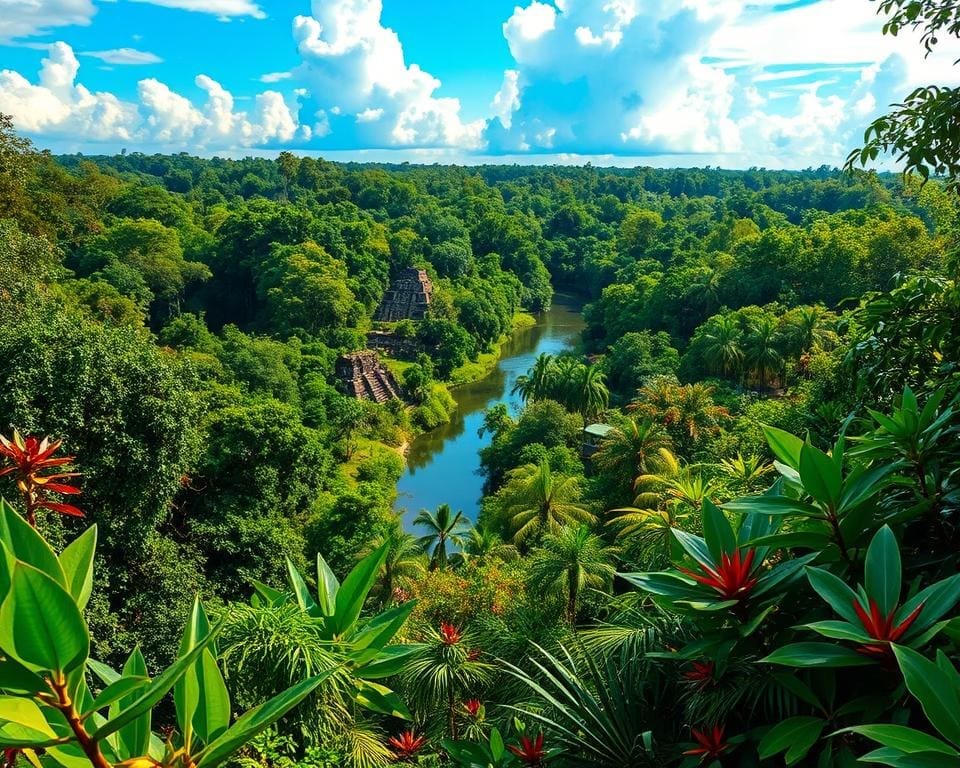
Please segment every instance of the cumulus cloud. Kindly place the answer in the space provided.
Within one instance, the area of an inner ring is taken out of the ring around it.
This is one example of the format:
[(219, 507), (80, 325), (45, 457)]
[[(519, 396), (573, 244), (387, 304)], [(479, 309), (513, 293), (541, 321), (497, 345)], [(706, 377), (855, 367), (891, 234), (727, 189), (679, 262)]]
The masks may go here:
[(95, 58), (109, 64), (122, 65), (145, 65), (162, 63), (163, 59), (150, 52), (125, 47), (116, 49), (80, 52), (80, 56)]
[(45, 33), (56, 27), (75, 25), (87, 26), (97, 11), (92, 0), (0, 0), (0, 42)]
[(209, 76), (199, 75), (195, 84), (206, 93), (206, 103), (198, 106), (157, 79), (149, 78), (138, 82), (138, 102), (124, 101), (109, 93), (91, 91), (78, 81), (80, 63), (69, 45), (60, 41), (51, 45), (34, 83), (12, 70), (0, 70), (0, 112), (11, 114), (19, 128), (30, 133), (63, 138), (81, 137), (90, 142), (137, 142), (150, 147), (181, 149), (247, 147), (280, 144), (296, 139), (309, 140), (312, 128), (298, 125), (299, 104), (291, 104), (278, 92), (266, 91), (257, 95), (251, 111), (236, 110), (234, 96)]
[(313, 0), (311, 16), (297, 16), (292, 27), (302, 61), (293, 77), (307, 85), (319, 109), (328, 115), (354, 116), (352, 136), (344, 120), (332, 125), (332, 132), (361, 145), (383, 147), (452, 146), (470, 149), (479, 146), (484, 121), (465, 123), (460, 116), (461, 107), (459, 99), (435, 95), (442, 83), (415, 63), (407, 65), (399, 36), (381, 23), (382, 0)]

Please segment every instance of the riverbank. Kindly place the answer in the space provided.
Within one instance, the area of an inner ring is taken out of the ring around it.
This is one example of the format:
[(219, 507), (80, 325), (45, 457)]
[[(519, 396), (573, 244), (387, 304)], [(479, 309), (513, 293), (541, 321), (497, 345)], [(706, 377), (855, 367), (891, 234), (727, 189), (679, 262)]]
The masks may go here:
[(527, 372), (540, 353), (559, 354), (575, 350), (585, 323), (580, 315), (581, 305), (575, 298), (560, 295), (550, 309), (538, 315), (520, 319), (514, 332), (499, 344), (496, 352), (468, 369), (472, 375), (456, 388), (450, 388), (458, 406), (449, 422), (419, 436), (410, 445), (405, 470), (397, 485), (396, 509), (410, 511), (406, 524), (411, 525), (412, 514), (424, 508), (434, 509), (442, 503), (448, 503), (456, 510), (462, 510), (469, 519), (476, 520), (483, 488), (479, 452), (489, 443), (490, 434), (480, 434), (486, 409), (499, 402), (504, 402), (516, 413), (523, 405), (512, 391), (517, 378)]
[(453, 371), (446, 385), (452, 390), (477, 382), (488, 376), (495, 368), (501, 357), (504, 346), (519, 331), (533, 327), (537, 324), (537, 318), (529, 313), (520, 311), (514, 314), (512, 331), (502, 336), (489, 352), (481, 353), (475, 361), (469, 361)]

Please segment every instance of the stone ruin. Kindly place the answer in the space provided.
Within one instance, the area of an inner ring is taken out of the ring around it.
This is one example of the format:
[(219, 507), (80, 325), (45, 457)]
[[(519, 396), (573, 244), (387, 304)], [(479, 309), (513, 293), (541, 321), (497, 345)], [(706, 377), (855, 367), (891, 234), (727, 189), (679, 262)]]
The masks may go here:
[(415, 338), (402, 338), (390, 331), (372, 330), (367, 333), (366, 340), (366, 347), (371, 350), (375, 350), (396, 358), (411, 358), (416, 355), (419, 348)]
[(368, 399), (378, 403), (400, 398), (400, 388), (392, 373), (381, 363), (376, 351), (366, 350), (340, 356), (336, 362), (335, 373), (338, 380), (342, 385), (347, 395), (359, 399)]
[(423, 320), (429, 307), (433, 289), (432, 283), (425, 270), (414, 268), (405, 268), (397, 277), (386, 292), (374, 316), (374, 321), (385, 322), (393, 322), (406, 319), (415, 320)]

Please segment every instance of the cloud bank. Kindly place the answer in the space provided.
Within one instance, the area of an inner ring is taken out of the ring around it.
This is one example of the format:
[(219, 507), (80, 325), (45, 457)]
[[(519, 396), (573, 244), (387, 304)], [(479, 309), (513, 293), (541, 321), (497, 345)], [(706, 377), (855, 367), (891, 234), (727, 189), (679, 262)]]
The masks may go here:
[[(313, 0), (310, 14), (294, 17), (291, 30), (300, 63), (287, 71), (265, 73), (259, 81), (283, 88), (252, 94), (253, 107), (238, 111), (235, 96), (209, 76), (199, 74), (194, 82), (206, 95), (196, 104), (153, 77), (139, 81), (136, 101), (124, 101), (109, 92), (93, 93), (81, 84), (77, 57), (67, 43), (54, 43), (33, 81), (13, 70), (0, 70), (0, 111), (11, 113), (21, 128), (37, 137), (79, 136), (97, 142), (138, 142), (152, 147), (211, 151), (258, 147), (330, 150), (372, 149), (440, 152), (461, 157), (526, 155), (683, 158), (686, 163), (799, 167), (841, 161), (867, 122), (915, 84), (957, 81), (949, 54), (924, 59), (915, 38), (882, 38), (872, 4), (847, 0), (819, 0), (803, 5), (776, 5), (768, 0), (524, 0), (503, 23), (502, 31), (513, 60), (485, 115), (467, 117), (459, 99), (440, 94), (441, 80), (406, 57), (399, 35), (382, 23), (382, 0)], [(2, 0), (15, 9), (0, 20), (0, 37), (34, 36), (56, 25), (89, 24), (95, 10), (89, 0)], [(265, 16), (253, 0), (136, 0), (229, 18)], [(114, 64), (160, 63), (153, 54), (123, 48), (83, 53)], [(33, 12), (40, 7), (58, 10), (58, 16)]]

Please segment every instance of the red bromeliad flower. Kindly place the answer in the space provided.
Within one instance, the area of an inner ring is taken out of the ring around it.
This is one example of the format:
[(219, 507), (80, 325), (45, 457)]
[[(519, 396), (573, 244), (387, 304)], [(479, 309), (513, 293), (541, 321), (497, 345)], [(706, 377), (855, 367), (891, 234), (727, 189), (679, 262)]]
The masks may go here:
[(722, 553), (720, 565), (715, 569), (698, 562), (699, 567), (706, 575), (698, 574), (686, 568), (678, 567), (680, 571), (699, 582), (717, 591), (724, 600), (737, 600), (745, 597), (757, 582), (759, 578), (752, 573), (756, 551), (750, 548), (742, 558), (740, 549), (737, 549), (732, 556), (727, 553)]
[(508, 745), (508, 749), (515, 755), (525, 764), (529, 766), (541, 766), (546, 753), (543, 748), (544, 738), (542, 731), (536, 738), (532, 740), (526, 736), (521, 736), (521, 746)]
[(12, 768), (15, 764), (19, 749), (13, 748), (3, 748), (3, 757), (2, 768)]
[(711, 661), (702, 662), (692, 661), (692, 668), (683, 672), (683, 676), (686, 680), (696, 683), (699, 687), (704, 687), (713, 680), (715, 671), (715, 664)]
[(39, 474), (44, 471), (69, 464), (74, 460), (73, 456), (52, 458), (61, 445), (61, 441), (50, 442), (48, 438), (41, 440), (35, 437), (24, 438), (15, 430), (12, 441), (0, 434), (0, 455), (13, 462), (0, 470), (0, 476), (12, 475), (16, 481), (18, 489), (23, 496), (27, 507), (27, 521), (34, 526), (36, 509), (44, 508), (74, 517), (83, 517), (82, 511), (75, 506), (50, 500), (45, 495), (50, 492), (65, 495), (76, 495), (81, 491), (73, 485), (63, 484), (60, 480), (80, 476), (75, 472), (62, 472), (46, 475)]
[(425, 737), (421, 736), (417, 736), (413, 730), (406, 730), (398, 736), (389, 737), (389, 743), (393, 748), (399, 758), (404, 759), (410, 758), (414, 755), (422, 748), (426, 741)]
[(898, 606), (894, 607), (887, 616), (883, 616), (875, 600), (870, 597), (870, 614), (866, 612), (858, 599), (853, 599), (853, 606), (862, 625), (868, 634), (878, 642), (860, 646), (857, 650), (861, 653), (877, 658), (888, 658), (891, 654), (889, 644), (898, 640), (904, 635), (920, 614), (924, 606), (921, 604), (902, 621), (894, 627), (894, 619)]
[(477, 716), (482, 706), (480, 699), (472, 698), (464, 702), (464, 709), (473, 717), (477, 717)]
[(446, 622), (441, 622), (439, 631), (441, 639), (444, 645), (450, 646), (455, 645), (461, 641), (462, 635), (461, 631), (453, 624)]
[(686, 751), (682, 754), (687, 755), (700, 756), (702, 760), (719, 758), (722, 753), (728, 749), (730, 745), (724, 741), (724, 734), (725, 726), (715, 725), (712, 729), (700, 730), (692, 728), (691, 733), (693, 737), (700, 746)]

